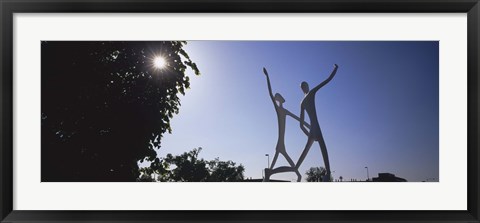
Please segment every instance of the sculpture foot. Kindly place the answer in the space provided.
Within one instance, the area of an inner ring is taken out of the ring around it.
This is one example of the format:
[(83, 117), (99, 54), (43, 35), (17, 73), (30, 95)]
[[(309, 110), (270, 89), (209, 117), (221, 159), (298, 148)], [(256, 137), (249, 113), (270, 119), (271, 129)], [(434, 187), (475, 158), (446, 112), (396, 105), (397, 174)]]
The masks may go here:
[(325, 175), (324, 177), (323, 175), (322, 182), (330, 182), (330, 177), (331, 179), (330, 175)]
[(301, 175), (297, 170), (296, 172), (297, 178), (297, 182), (301, 182), (301, 177), (302, 179)]
[(264, 169), (265, 176), (263, 180), (263, 182), (269, 182), (269, 181), (271, 174), (271, 169), (267, 168)]

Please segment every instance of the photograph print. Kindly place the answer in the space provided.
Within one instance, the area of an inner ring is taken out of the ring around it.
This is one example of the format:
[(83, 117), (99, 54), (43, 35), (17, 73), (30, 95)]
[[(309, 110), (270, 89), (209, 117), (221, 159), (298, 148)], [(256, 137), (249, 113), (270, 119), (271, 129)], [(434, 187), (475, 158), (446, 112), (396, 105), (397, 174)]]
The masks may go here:
[(309, 182), (328, 183), (439, 182), (439, 41), (192, 41), (41, 41), (41, 182)]

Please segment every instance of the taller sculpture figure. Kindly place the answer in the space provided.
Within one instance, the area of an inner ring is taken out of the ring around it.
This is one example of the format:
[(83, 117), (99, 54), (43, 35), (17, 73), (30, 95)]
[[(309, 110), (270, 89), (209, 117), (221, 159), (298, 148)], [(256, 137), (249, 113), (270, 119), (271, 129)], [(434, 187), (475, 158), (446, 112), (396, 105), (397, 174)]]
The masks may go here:
[[(338, 68), (338, 64), (334, 64), (334, 69), (328, 78), (314, 88), (310, 90), (307, 82), (301, 82), (301, 88), (305, 95), (301, 103), (300, 122), (300, 127), (304, 133), (308, 136), (308, 139), (304, 149), (296, 164), (296, 169), (298, 169), (304, 160), (312, 145), (316, 141), (318, 142), (321, 150), (325, 166), (327, 173), (324, 177), (323, 181), (330, 181), (331, 177), (331, 172), (327, 149), (318, 121), (317, 116), (315, 104), (315, 95), (318, 90), (332, 80), (336, 73)], [(309, 132), (303, 124), (305, 118), (305, 110), (308, 115), (310, 122), (310, 130)]]

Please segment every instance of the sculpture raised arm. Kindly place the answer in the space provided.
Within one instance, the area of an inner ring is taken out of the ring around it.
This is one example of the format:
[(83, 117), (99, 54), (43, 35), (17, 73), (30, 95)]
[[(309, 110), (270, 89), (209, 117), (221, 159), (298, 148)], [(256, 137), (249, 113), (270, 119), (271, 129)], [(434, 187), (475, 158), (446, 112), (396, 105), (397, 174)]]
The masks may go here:
[(314, 88), (310, 90), (311, 94), (315, 94), (316, 92), (317, 91), (322, 87), (332, 80), (336, 73), (338, 68), (338, 65), (336, 64), (334, 64), (334, 69), (328, 78)]
[(276, 108), (277, 106), (276, 102), (275, 104), (275, 99), (272, 92), (272, 89), (270, 81), (268, 72), (267, 72), (266, 68), (263, 68), (263, 71), (267, 79), (267, 83), (270, 97), (272, 101)]

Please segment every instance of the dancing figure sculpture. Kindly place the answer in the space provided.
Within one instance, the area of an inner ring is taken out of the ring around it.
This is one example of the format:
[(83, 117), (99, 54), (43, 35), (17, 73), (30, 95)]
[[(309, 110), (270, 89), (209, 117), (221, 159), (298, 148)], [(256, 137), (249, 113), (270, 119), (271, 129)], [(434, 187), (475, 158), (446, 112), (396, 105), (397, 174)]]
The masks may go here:
[[(285, 100), (279, 93), (273, 95), (270, 81), (269, 76), (267, 70), (263, 67), (263, 71), (266, 77), (270, 97), (274, 105), (277, 116), (278, 124), (278, 138), (276, 147), (276, 151), (272, 162), (270, 167), (265, 170), (265, 176), (264, 181), (268, 181), (271, 174), (282, 172), (295, 172), (298, 178), (297, 179), (298, 183), (301, 179), (301, 175), (296, 167), (295, 169), (295, 164), (286, 151), (285, 144), (285, 131), (286, 119), (287, 115), (299, 121), (301, 119), (282, 106)], [(280, 167), (276, 169), (273, 169), (277, 160), (279, 154), (283, 155), (287, 161), (291, 167)], [(308, 128), (310, 127), (307, 123), (303, 122)]]
[[(316, 112), (315, 101), (315, 95), (318, 90), (332, 80), (336, 73), (338, 68), (338, 64), (334, 64), (334, 69), (328, 78), (314, 88), (310, 90), (307, 82), (301, 82), (301, 88), (305, 95), (301, 103), (300, 122), (300, 127), (305, 134), (307, 135), (308, 139), (304, 149), (296, 164), (296, 169), (298, 169), (304, 160), (309, 150), (314, 142), (317, 141), (319, 144), (327, 173), (324, 177), (323, 181), (330, 181), (331, 177), (331, 173), (330, 166), (327, 149), (318, 121)], [(308, 131), (302, 123), (305, 119), (305, 110), (308, 115), (310, 122), (310, 131)]]

